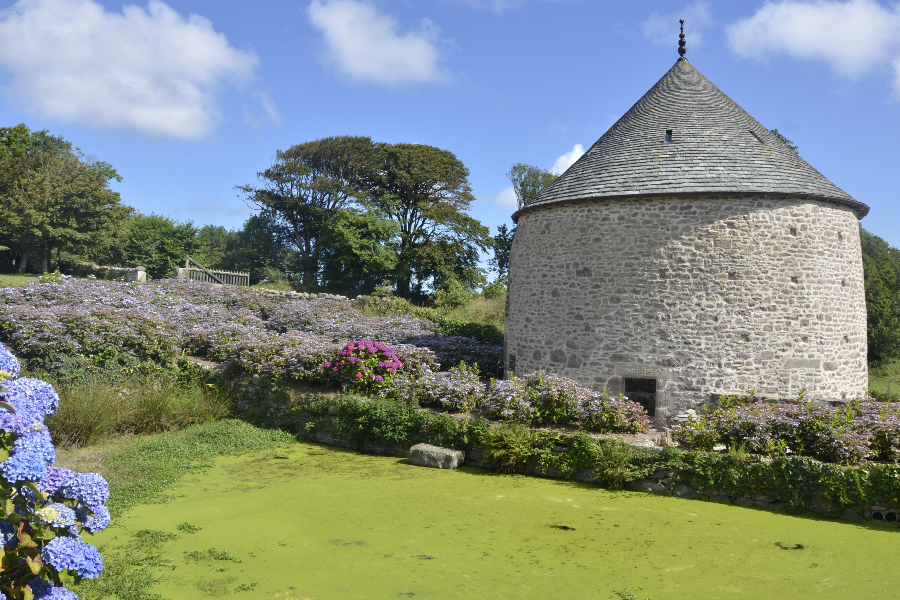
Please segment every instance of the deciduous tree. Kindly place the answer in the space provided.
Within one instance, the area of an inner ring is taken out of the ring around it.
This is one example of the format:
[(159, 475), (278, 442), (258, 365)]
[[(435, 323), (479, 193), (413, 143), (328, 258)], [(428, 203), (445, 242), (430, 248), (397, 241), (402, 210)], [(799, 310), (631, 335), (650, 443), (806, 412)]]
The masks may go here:
[(541, 192), (558, 178), (556, 174), (541, 168), (521, 163), (516, 163), (507, 174), (513, 186), (519, 209), (536, 201)]
[(275, 163), (269, 168), (257, 174), (259, 184), (238, 186), (234, 189), (252, 206), (277, 215), (292, 231), (301, 262), (300, 266), (302, 283), (309, 288), (317, 287), (322, 250), (319, 241), (326, 223), (335, 218), (339, 210), (358, 198), (360, 175), (371, 159), (373, 148), (372, 140), (367, 137), (341, 136), (325, 138), (296, 145), (285, 151), (277, 150)]
[(376, 161), (367, 175), (368, 202), (375, 210), (396, 222), (399, 232), (398, 260), (395, 277), (398, 294), (421, 298), (426, 295), (426, 285), (437, 289), (453, 280), (460, 282), (466, 289), (472, 289), (484, 282), (484, 274), (478, 264), (479, 252), (485, 252), (490, 244), (489, 230), (468, 214), (473, 197), (468, 179), (469, 171), (452, 152), (427, 145), (401, 143), (395, 144), (380, 143), (376, 148)]

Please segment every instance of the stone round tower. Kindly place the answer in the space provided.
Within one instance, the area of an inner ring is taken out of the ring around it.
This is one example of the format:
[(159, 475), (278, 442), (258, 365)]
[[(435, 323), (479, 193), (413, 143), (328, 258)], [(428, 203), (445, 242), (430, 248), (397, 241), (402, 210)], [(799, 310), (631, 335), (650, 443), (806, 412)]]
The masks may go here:
[(672, 414), (716, 400), (720, 395), (743, 394), (754, 388), (759, 398), (794, 399), (801, 388), (809, 399), (838, 400), (864, 396), (867, 391), (866, 311), (858, 220), (869, 210), (819, 173), (696, 70), (684, 57), (571, 167), (534, 202), (512, 215), (518, 226), (510, 257), (506, 319), (505, 369), (525, 373), (542, 369), (640, 400), (661, 423)]

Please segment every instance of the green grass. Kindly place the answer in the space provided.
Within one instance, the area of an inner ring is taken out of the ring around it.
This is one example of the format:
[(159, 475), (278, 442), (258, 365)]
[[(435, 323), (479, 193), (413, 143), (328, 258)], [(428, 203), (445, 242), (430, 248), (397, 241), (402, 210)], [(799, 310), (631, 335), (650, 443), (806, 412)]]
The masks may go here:
[(142, 437), (120, 438), (98, 446), (77, 450), (61, 451), (57, 463), (75, 470), (100, 472), (110, 481), (111, 497), (108, 506), (114, 516), (141, 503), (165, 501), (167, 497), (158, 495), (186, 474), (199, 472), (211, 467), (213, 458), (225, 455), (238, 455), (249, 452), (277, 449), (294, 441), (291, 435), (281, 431), (259, 429), (239, 420), (228, 419), (190, 427), (177, 431)]
[(0, 287), (12, 287), (24, 285), (30, 281), (37, 280), (37, 276), (27, 275), (0, 274)]
[(469, 322), (496, 326), (502, 333), (504, 329), (505, 303), (506, 298), (505, 295), (489, 299), (479, 296), (475, 296), (466, 304), (446, 312), (440, 310), (438, 314), (452, 320), (464, 322)]
[(385, 316), (399, 313), (412, 315), (419, 318), (432, 319), (440, 317), (455, 321), (488, 325), (495, 325), (502, 333), (504, 324), (505, 304), (505, 295), (493, 298), (485, 298), (481, 296), (474, 296), (465, 305), (449, 309), (440, 309), (423, 306), (417, 306), (405, 299), (397, 297), (379, 298), (372, 296), (361, 297), (354, 301), (354, 306), (368, 316)]
[[(83, 600), (100, 600), (119, 588), (119, 598), (164, 597), (173, 600), (212, 597), (303, 599), (347, 599), (413, 597), (426, 599), (511, 598), (635, 598), (657, 600), (741, 598), (893, 598), (896, 590), (897, 528), (882, 524), (852, 523), (631, 492), (613, 492), (584, 484), (508, 475), (467, 468), (450, 471), (411, 466), (406, 459), (369, 455), (307, 443), (296, 443), (276, 451), (218, 458), (205, 472), (194, 472), (168, 485), (168, 503), (136, 505), (96, 538), (113, 573), (74, 588)], [(146, 582), (139, 594), (128, 595), (128, 569)], [(128, 558), (146, 566), (139, 571), (129, 566)]]
[(888, 389), (888, 382), (890, 382), (890, 394), (892, 399), (896, 400), (900, 399), (900, 361), (897, 361), (878, 365), (870, 364), (869, 369), (869, 395), (876, 394), (880, 397), (887, 399)]

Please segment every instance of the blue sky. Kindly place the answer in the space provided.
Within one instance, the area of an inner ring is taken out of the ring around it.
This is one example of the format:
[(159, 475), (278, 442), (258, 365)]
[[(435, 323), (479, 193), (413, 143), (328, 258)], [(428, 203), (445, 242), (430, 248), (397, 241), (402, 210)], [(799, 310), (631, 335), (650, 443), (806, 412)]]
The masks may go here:
[(254, 181), (256, 173), (270, 164), (276, 150), (320, 137), (345, 134), (368, 135), (377, 141), (424, 143), (451, 150), (469, 167), (476, 197), (472, 214), (493, 228), (508, 221), (515, 206), (505, 173), (516, 161), (562, 169), (590, 145), (670, 68), (677, 58), (678, 18), (685, 18), (689, 61), (768, 128), (776, 128), (798, 144), (802, 156), (837, 185), (873, 209), (862, 225), (900, 248), (900, 213), (897, 209), (900, 125), (900, 10), (897, 5), (866, 0), (847, 2), (601, 2), (594, 0), (281, 1), (173, 0), (128, 5), (103, 0), (0, 0), (0, 125), (22, 123), (66, 137), (85, 152), (115, 165), (124, 180), (115, 186), (127, 204), (182, 220), (239, 227), (250, 213), (231, 187)]

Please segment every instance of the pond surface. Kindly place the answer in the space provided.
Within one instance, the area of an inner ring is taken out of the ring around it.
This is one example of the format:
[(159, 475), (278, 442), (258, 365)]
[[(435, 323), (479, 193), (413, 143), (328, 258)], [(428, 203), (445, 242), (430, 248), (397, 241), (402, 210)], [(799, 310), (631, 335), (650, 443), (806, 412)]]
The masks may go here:
[[(173, 566), (156, 571), (169, 577), (152, 591), (172, 600), (214, 597), (336, 600), (401, 598), (432, 599), (544, 599), (619, 598), (615, 590), (625, 590), (642, 600), (749, 598), (897, 598), (900, 593), (900, 540), (898, 529), (774, 513), (740, 507), (627, 492), (611, 492), (589, 485), (499, 474), (470, 468), (447, 471), (410, 466), (405, 459), (368, 455), (300, 442), (275, 454), (220, 458), (209, 472), (180, 482), (168, 503), (136, 507), (91, 541), (97, 544), (124, 545), (137, 530), (152, 529), (178, 534), (160, 547)], [(202, 529), (191, 534), (176, 527), (184, 521)]]

